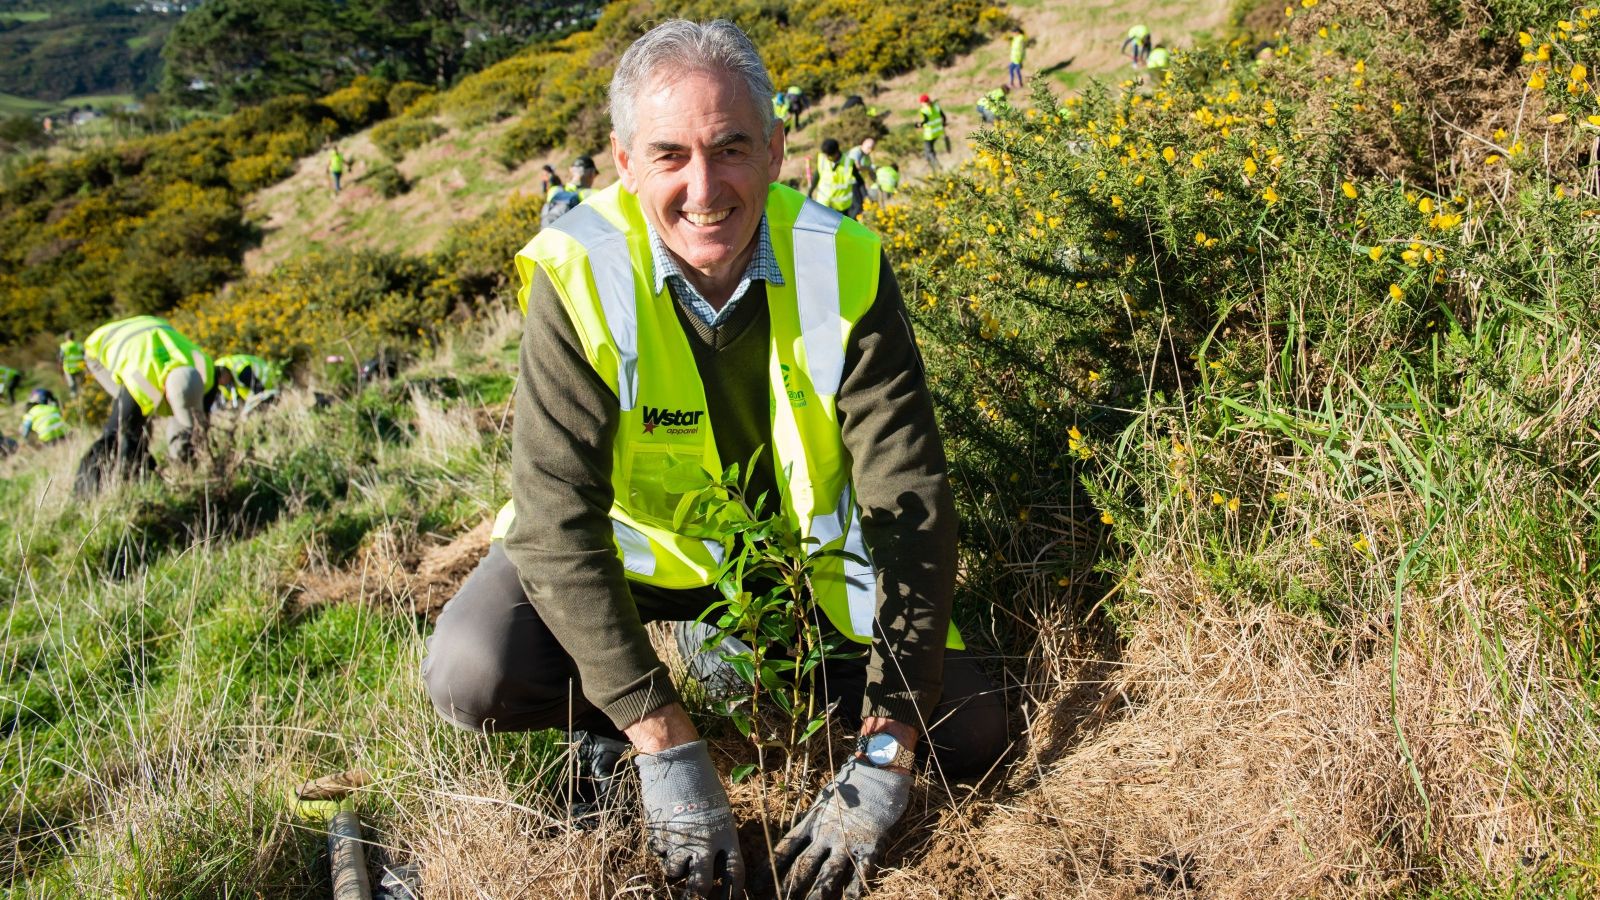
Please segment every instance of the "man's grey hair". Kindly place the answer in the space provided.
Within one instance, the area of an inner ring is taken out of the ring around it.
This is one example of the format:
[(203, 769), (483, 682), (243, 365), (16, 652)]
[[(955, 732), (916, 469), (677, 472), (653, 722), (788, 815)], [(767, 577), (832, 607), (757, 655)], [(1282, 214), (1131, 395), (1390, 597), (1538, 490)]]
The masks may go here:
[(774, 88), (756, 47), (739, 27), (726, 20), (699, 23), (677, 18), (652, 28), (629, 47), (617, 65), (609, 89), (609, 112), (613, 127), (622, 145), (630, 150), (636, 129), (635, 110), (638, 94), (662, 70), (681, 72), (698, 71), (731, 73), (742, 81), (762, 123), (763, 138), (769, 138), (776, 123), (771, 104)]

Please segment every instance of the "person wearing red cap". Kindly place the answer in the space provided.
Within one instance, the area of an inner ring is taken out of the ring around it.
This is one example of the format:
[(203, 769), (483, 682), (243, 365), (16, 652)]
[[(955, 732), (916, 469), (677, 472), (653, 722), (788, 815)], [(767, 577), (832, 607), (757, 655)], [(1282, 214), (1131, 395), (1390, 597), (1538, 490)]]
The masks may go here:
[(922, 139), (924, 143), (924, 156), (933, 171), (937, 172), (941, 168), (935, 148), (936, 142), (942, 137), (944, 141), (946, 153), (951, 152), (950, 139), (945, 130), (945, 117), (938, 103), (930, 99), (929, 95), (924, 93), (919, 96), (919, 116)]

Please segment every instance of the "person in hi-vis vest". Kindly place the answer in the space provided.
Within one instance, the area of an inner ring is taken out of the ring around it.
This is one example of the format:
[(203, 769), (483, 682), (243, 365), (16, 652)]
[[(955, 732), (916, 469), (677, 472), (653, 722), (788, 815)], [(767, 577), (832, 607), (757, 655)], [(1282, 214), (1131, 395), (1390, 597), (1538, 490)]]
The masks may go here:
[(620, 758), (632, 744), (650, 850), (662, 858), (668, 878), (698, 896), (739, 896), (744, 860), (720, 775), (646, 634), (645, 621), (672, 621), (691, 672), (711, 690), (728, 672), (695, 620), (720, 599), (712, 585), (732, 539), (674, 531), (677, 496), (662, 480), (667, 468), (687, 460), (713, 472), (752, 460), (750, 492), (804, 535), (850, 553), (823, 561), (810, 580), (820, 626), (863, 652), (831, 655), (821, 666), (819, 708), (835, 702), (839, 771), (774, 849), (785, 896), (837, 896), (869, 879), (886, 835), (905, 810), (915, 769), (932, 766), (946, 779), (989, 772), (1009, 746), (1003, 696), (952, 625), (957, 523), (946, 461), (909, 317), (876, 233), (779, 183), (785, 132), (772, 113), (772, 85), (755, 47), (735, 25), (674, 20), (652, 29), (624, 52), (610, 82), (611, 148), (619, 180), (539, 232), (516, 257), (525, 322), (516, 399), (511, 499), (489, 553), (442, 611), (422, 669), (430, 700), (446, 720), (470, 730), (568, 729), (579, 764), (574, 819), (611, 795)]
[(113, 400), (102, 436), (91, 446), (80, 466), (76, 490), (90, 494), (101, 485), (106, 474), (136, 475), (155, 466), (148, 449), (148, 425), (159, 417), (168, 417), (167, 457), (182, 462), (190, 460), (206, 424), (206, 411), (220, 389), (233, 383), (227, 370), (217, 370), (211, 357), (163, 319), (153, 316), (137, 316), (105, 324), (91, 333), (85, 343), (86, 361), (89, 372)]

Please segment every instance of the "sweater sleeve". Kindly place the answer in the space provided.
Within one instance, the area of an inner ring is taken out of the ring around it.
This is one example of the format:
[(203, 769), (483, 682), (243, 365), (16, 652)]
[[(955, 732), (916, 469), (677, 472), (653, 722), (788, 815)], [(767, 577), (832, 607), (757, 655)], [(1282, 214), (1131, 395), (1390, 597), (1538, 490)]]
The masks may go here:
[(892, 269), (885, 258), (880, 264), (879, 291), (874, 304), (852, 332), (838, 404), (844, 442), (852, 458), (852, 478), (862, 519), (863, 537), (879, 580), (876, 631), (871, 647), (863, 715), (887, 717), (927, 731), (928, 718), (941, 695), (945, 643), (954, 595), (957, 521), (945, 457), (919, 351)]
[(524, 589), (544, 623), (576, 663), (584, 696), (623, 729), (652, 711), (679, 700), (669, 675), (652, 648), (619, 559), (608, 514), (613, 498), (611, 479), (613, 444), (620, 415), (618, 399), (588, 363), (575, 329), (547, 274), (525, 258), (517, 260), (528, 302), (521, 348), (513, 433), (512, 492), (517, 515), (505, 541), (505, 552), (517, 568)]

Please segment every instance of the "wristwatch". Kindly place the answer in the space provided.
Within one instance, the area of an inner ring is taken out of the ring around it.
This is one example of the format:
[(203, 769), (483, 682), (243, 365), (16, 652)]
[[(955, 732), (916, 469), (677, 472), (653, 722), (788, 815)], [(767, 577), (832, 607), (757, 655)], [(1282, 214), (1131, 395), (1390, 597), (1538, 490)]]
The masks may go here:
[(860, 736), (857, 745), (857, 753), (866, 762), (874, 767), (882, 769), (898, 767), (909, 771), (913, 769), (915, 760), (914, 750), (901, 745), (896, 738), (886, 731)]

